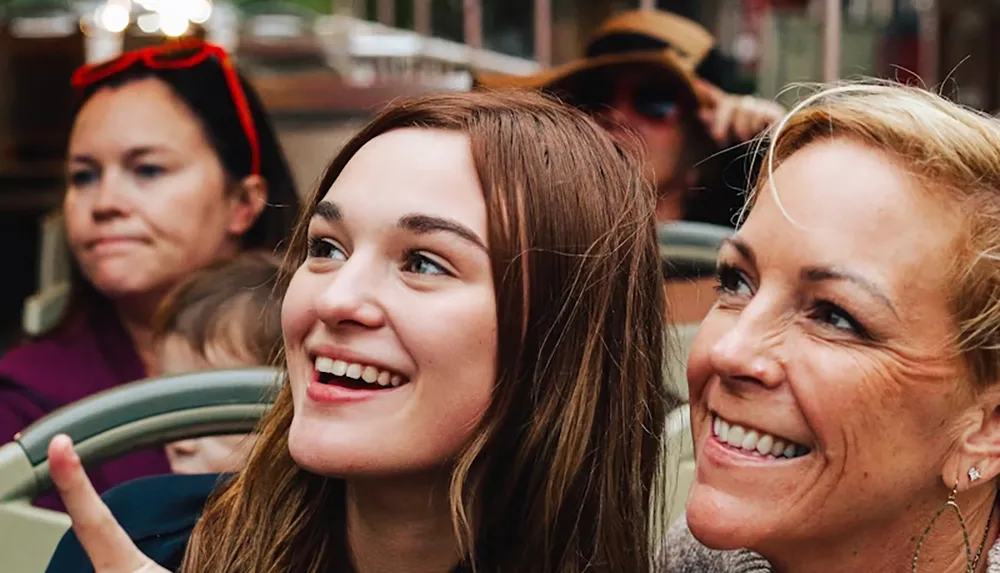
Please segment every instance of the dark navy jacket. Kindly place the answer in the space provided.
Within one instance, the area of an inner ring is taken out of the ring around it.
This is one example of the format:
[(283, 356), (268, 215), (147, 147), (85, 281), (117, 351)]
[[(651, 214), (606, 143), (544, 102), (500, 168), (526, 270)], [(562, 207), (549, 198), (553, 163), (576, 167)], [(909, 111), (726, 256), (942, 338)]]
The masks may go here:
[[(199, 475), (169, 475), (141, 478), (110, 489), (102, 498), (118, 521), (143, 553), (168, 570), (175, 571), (179, 569), (190, 536), (211, 492), (226, 477), (215, 474)], [(71, 529), (60, 542), (45, 573), (93, 573), (93, 567)]]

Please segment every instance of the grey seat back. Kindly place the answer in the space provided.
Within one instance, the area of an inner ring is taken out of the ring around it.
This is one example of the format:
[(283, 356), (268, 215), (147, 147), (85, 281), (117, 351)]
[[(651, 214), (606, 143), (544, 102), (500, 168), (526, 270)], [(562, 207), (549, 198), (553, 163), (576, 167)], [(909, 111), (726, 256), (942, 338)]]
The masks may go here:
[(53, 412), (19, 433), (14, 441), (0, 446), (0, 543), (4, 573), (42, 573), (60, 538), (71, 524), (66, 514), (33, 507), (29, 502), (51, 488), (47, 456), (47, 445), (56, 434), (64, 433), (71, 437), (84, 464), (88, 465), (136, 450), (181, 439), (252, 431), (268, 408), (283, 379), (279, 371), (269, 368), (208, 371), (140, 381), (97, 394)]

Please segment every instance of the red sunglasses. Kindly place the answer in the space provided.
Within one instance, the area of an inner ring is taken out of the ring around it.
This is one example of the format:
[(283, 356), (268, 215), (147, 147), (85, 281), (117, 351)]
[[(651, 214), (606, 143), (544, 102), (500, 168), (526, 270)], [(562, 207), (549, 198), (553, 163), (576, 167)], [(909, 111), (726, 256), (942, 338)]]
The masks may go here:
[(243, 128), (251, 149), (251, 174), (260, 174), (260, 153), (257, 133), (245, 94), (236, 71), (229, 56), (221, 47), (199, 40), (181, 40), (166, 44), (130, 51), (110, 61), (78, 68), (72, 76), (72, 87), (81, 89), (119, 73), (137, 64), (143, 64), (147, 69), (158, 70), (181, 69), (195, 67), (213, 56), (221, 65), (224, 76)]

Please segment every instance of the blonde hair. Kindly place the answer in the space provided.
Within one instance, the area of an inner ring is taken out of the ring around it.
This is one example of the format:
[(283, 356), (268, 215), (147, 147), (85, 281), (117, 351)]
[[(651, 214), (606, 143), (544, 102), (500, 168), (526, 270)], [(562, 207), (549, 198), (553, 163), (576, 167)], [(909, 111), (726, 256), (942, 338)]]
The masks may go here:
[(964, 357), (974, 379), (981, 387), (995, 382), (1000, 372), (1000, 122), (984, 113), (964, 107), (928, 90), (886, 81), (869, 80), (823, 87), (797, 105), (772, 129), (759, 180), (740, 215), (741, 223), (759, 193), (766, 185), (784, 214), (792, 220), (781, 204), (772, 176), (775, 169), (793, 154), (814, 142), (835, 139), (847, 139), (870, 147), (885, 155), (921, 183), (920, 189), (953, 209), (959, 209), (966, 222), (958, 239), (959, 255), (954, 269), (956, 286), (950, 302), (957, 326), (954, 348)]

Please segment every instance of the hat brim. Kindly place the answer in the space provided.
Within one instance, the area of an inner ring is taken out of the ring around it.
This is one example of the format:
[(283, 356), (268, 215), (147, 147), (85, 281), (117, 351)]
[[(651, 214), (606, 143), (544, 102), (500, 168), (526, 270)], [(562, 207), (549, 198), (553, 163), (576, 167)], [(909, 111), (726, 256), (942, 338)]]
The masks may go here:
[(657, 68), (677, 82), (677, 87), (694, 101), (699, 101), (698, 93), (694, 85), (694, 77), (668, 51), (634, 52), (618, 54), (608, 54), (591, 58), (578, 59), (533, 75), (521, 76), (501, 74), (478, 74), (475, 78), (475, 86), (490, 89), (519, 88), (551, 91), (572, 90), (571, 86), (581, 79), (596, 72), (619, 67), (637, 66)]

